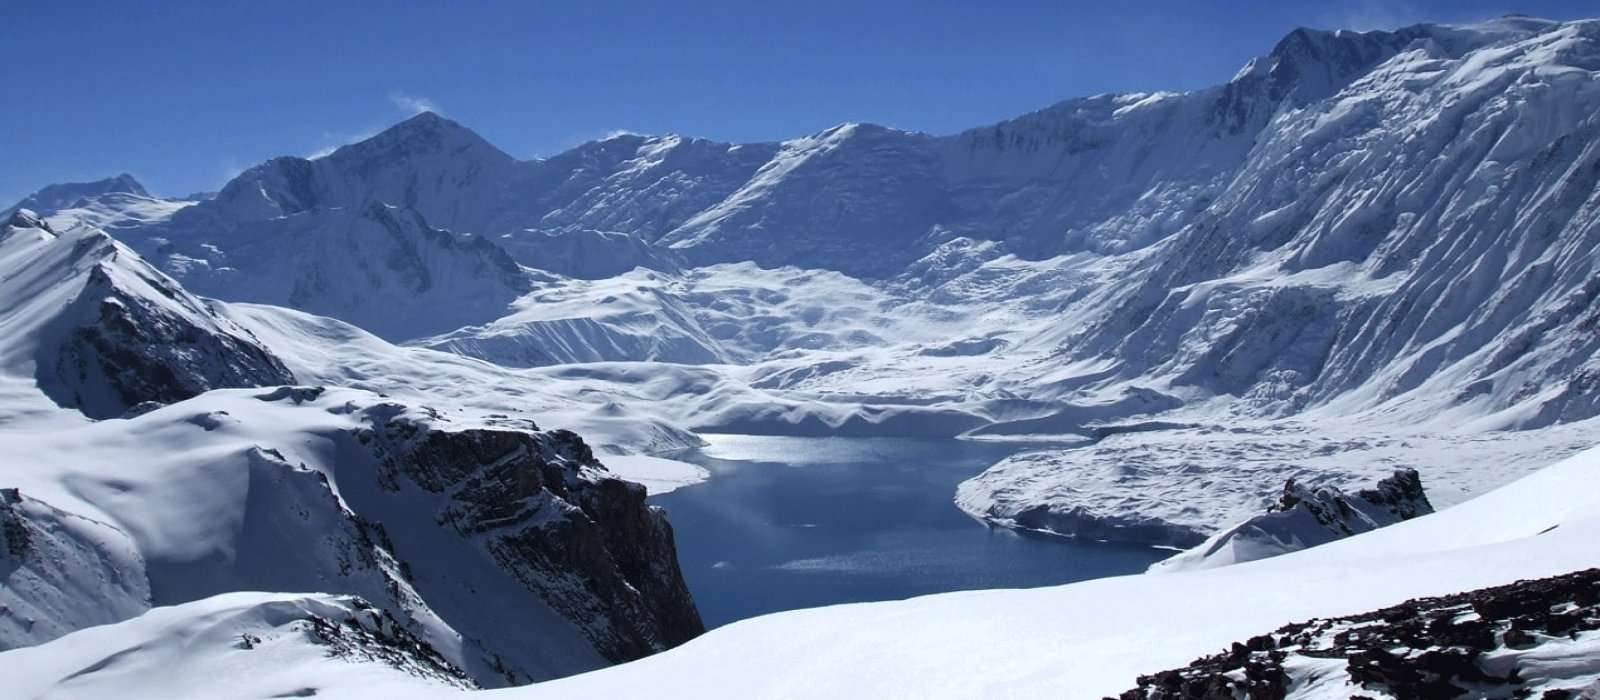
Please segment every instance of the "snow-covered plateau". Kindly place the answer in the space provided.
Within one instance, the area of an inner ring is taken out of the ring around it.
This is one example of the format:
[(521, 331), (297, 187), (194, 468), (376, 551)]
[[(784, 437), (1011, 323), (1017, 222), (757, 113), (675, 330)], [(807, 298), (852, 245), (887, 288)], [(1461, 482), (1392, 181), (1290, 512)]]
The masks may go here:
[[(1165, 683), (1273, 682), (1279, 697), (1406, 697), (1394, 676), (1329, 655), (1368, 614), (1419, 597), (1445, 596), (1600, 567), (1600, 219), (1600, 22), (1513, 18), (1368, 32), (1296, 30), (1224, 83), (1191, 92), (1094, 95), (949, 136), (849, 123), (781, 143), (727, 144), (681, 136), (615, 135), (545, 159), (516, 160), (458, 123), (429, 112), (316, 158), (279, 157), (243, 171), (213, 195), (162, 199), (128, 176), (43, 188), (0, 215), (0, 679), (20, 697), (233, 696), (427, 697), (542, 680), (505, 695), (719, 697), (1173, 697)], [(702, 632), (665, 513), (644, 498), (716, 476), (681, 459), (711, 434), (987, 439), (1024, 447), (949, 494), (958, 508), (996, 527), (1187, 550), (1150, 573), (1033, 590), (981, 591), (781, 613)], [(1486, 694), (1580, 688), (1600, 680), (1586, 611), (1571, 628), (1478, 614), (1468, 662), (1505, 681)], [(1523, 596), (1521, 587), (1401, 607), (1428, 620), (1457, 605)], [(1525, 585), (1593, 610), (1585, 578)], [(1236, 652), (1228, 646), (1317, 618), (1315, 623)]]

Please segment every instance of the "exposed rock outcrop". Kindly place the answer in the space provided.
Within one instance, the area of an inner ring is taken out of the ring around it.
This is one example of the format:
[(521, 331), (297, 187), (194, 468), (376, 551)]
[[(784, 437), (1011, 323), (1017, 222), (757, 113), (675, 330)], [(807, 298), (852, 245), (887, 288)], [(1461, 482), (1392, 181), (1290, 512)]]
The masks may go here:
[[(60, 398), (95, 418), (115, 417), (144, 402), (172, 403), (215, 388), (249, 387), (293, 383), (294, 377), (281, 361), (244, 330), (217, 315), (164, 276), (152, 275), (120, 280), (128, 272), (99, 264), (90, 271), (84, 290), (62, 315), (63, 337), (57, 346), (41, 350), (55, 354), (40, 365), (53, 367)], [(160, 297), (149, 297), (141, 291), (157, 291)]]
[(466, 538), (481, 542), (501, 568), (579, 627), (605, 658), (620, 663), (675, 646), (705, 631), (679, 568), (671, 529), (662, 510), (645, 505), (645, 488), (610, 476), (580, 437), (566, 430), (537, 433), (492, 429), (442, 430), (437, 425), (394, 411), (400, 407), (379, 405), (369, 412), (375, 422), (356, 436), (380, 457), (378, 480), (388, 488), (398, 490), (401, 477), (430, 492), (448, 496), (434, 516), (437, 522)]
[(1119, 695), (1123, 700), (1228, 699), (1266, 700), (1288, 698), (1354, 686), (1384, 698), (1545, 698), (1557, 700), (1592, 696), (1595, 675), (1600, 669), (1594, 650), (1600, 646), (1600, 568), (1580, 572), (1441, 597), (1416, 599), (1388, 608), (1364, 614), (1287, 625), (1271, 633), (1234, 643), (1228, 651), (1196, 660), (1187, 667), (1139, 677), (1138, 686)]
[(1200, 545), (1152, 566), (1152, 572), (1209, 568), (1274, 556), (1314, 546), (1433, 512), (1433, 508), (1424, 491), (1419, 474), (1415, 469), (1400, 469), (1371, 488), (1348, 494), (1332, 486), (1308, 488), (1289, 478), (1280, 497), (1266, 512), (1215, 535)]

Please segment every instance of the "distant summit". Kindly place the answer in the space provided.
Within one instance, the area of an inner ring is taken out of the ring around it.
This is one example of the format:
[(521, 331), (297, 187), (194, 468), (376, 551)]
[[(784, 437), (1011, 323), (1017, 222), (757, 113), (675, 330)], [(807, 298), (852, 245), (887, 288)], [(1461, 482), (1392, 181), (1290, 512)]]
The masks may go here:
[(123, 173), (107, 178), (90, 182), (62, 183), (49, 185), (24, 198), (6, 210), (8, 214), (19, 209), (31, 210), (40, 216), (48, 216), (60, 210), (76, 206), (80, 201), (108, 194), (118, 193), (149, 197), (150, 193), (131, 175)]
[(491, 162), (497, 164), (509, 164), (515, 160), (466, 127), (430, 111), (425, 111), (394, 125), (370, 138), (338, 148), (324, 158), (348, 163), (381, 159), (387, 162), (395, 160), (401, 161), (437, 155)]

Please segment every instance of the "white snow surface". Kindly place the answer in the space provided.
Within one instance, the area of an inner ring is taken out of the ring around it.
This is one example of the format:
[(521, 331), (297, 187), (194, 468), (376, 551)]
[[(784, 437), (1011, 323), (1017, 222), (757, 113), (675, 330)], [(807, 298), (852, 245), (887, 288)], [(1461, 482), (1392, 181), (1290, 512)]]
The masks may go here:
[(381, 698), (449, 681), (425, 675), (427, 670), (359, 655), (337, 655), (314, 639), (309, 620), (315, 617), (341, 623), (360, 614), (349, 597), (241, 592), (225, 594), (179, 606), (158, 608), (124, 623), (84, 629), (52, 644), (0, 653), (0, 668), (5, 669), (9, 698), (254, 698), (295, 697), (328, 693)]

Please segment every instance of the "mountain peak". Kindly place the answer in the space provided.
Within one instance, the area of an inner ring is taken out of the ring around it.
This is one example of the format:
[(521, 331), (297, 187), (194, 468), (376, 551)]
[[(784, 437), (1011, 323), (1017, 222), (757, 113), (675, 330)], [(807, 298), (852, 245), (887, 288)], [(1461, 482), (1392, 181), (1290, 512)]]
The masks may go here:
[(142, 196), (150, 196), (148, 190), (129, 173), (120, 173), (112, 177), (99, 181), (107, 186), (107, 192), (116, 192), (134, 194)]
[(46, 224), (31, 210), (24, 208), (16, 208), (7, 219), (6, 225), (11, 227), (22, 228), (46, 228)]
[(469, 128), (431, 111), (423, 111), (367, 139), (337, 149), (327, 157), (336, 160), (380, 158), (386, 159), (401, 159), (428, 154), (468, 155), (493, 161), (510, 162), (515, 160), (489, 143)]
[(98, 197), (107, 194), (119, 193), (150, 197), (150, 193), (132, 176), (125, 172), (114, 176), (94, 181), (59, 183), (47, 185), (13, 205), (12, 210), (21, 209), (32, 210), (42, 217), (47, 217), (63, 209), (72, 207), (82, 199)]

